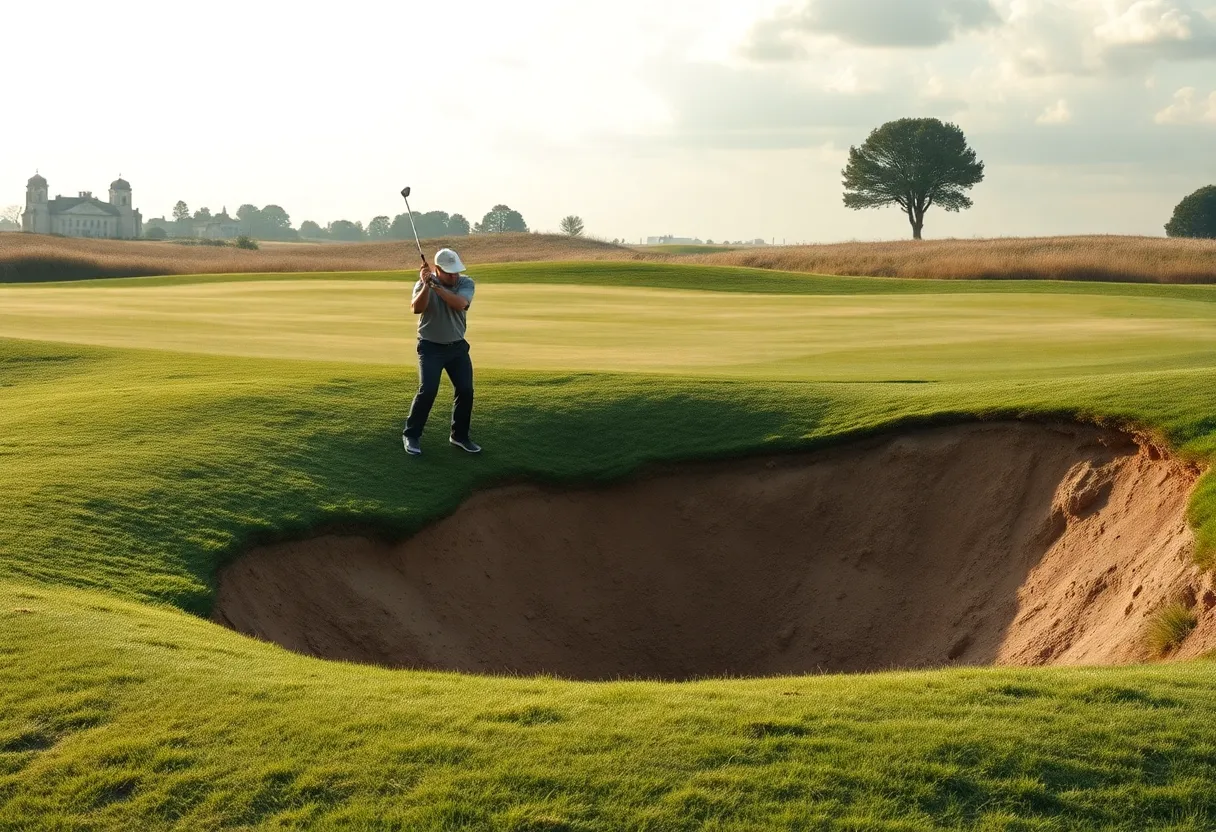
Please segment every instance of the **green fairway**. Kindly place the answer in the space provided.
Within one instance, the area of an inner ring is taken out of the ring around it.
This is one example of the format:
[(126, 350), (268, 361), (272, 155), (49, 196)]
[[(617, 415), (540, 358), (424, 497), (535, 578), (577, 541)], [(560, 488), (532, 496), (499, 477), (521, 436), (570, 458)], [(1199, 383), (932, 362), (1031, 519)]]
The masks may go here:
[[(405, 459), (398, 434), (415, 385), (407, 282), (392, 274), (188, 277), (0, 287), (0, 721), (0, 829), (325, 828), (576, 830), (929, 830), (1208, 829), (1216, 827), (1216, 675), (1208, 661), (1098, 670), (976, 670), (688, 683), (587, 683), (392, 671), (306, 659), (206, 623), (216, 569), (252, 542), (300, 536), (317, 527), (348, 527), (396, 538), (451, 510), (474, 489), (514, 479), (580, 483), (625, 475), (647, 461), (717, 457), (810, 446), (895, 425), (993, 416), (1062, 415), (1152, 428), (1185, 454), (1207, 461), (1216, 449), (1216, 291), (1207, 287), (885, 281), (648, 264), (610, 263), (487, 267), (469, 320), (479, 384), (474, 436), (488, 449), (479, 459), (451, 452), (433, 423), (421, 459)], [(1216, 489), (1205, 475), (1191, 509), (1205, 554), (1216, 541)]]
[[(996, 297), (966, 291), (974, 284), (957, 284), (959, 292), (924, 294), (898, 292), (901, 281), (851, 281), (872, 290), (866, 294), (760, 294), (754, 290), (723, 294), (638, 286), (552, 285), (493, 279), (480, 287), (473, 329), (478, 367), (490, 369), (691, 374), (765, 379), (873, 381), (889, 379), (939, 381), (986, 378), (995, 373), (1041, 376), (1207, 366), (1216, 338), (1216, 307), (1214, 290), (1196, 286), (1184, 294), (1164, 289), (1145, 295), (1036, 293), (1016, 284)], [(0, 332), (10, 337), (122, 347), (248, 356), (400, 365), (410, 363), (414, 339), (409, 329), (408, 286), (400, 282), (314, 279), (309, 281), (107, 282), (82, 293), (78, 286), (0, 287)], [(713, 281), (744, 282), (703, 269), (691, 288)], [(840, 278), (802, 279), (797, 285), (806, 290), (839, 284)]]

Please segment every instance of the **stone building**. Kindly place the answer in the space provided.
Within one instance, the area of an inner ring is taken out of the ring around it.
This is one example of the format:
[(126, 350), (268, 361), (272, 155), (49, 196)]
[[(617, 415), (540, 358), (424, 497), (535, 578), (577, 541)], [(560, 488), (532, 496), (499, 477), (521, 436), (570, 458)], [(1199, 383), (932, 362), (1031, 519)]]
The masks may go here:
[(138, 238), (142, 233), (142, 215), (132, 206), (132, 192), (130, 184), (120, 177), (110, 184), (109, 202), (103, 202), (88, 191), (81, 191), (77, 197), (56, 196), (53, 200), (48, 198), (48, 182), (41, 175), (36, 174), (27, 183), (26, 205), (22, 220), (22, 227), (25, 232), (81, 237), (124, 239)]

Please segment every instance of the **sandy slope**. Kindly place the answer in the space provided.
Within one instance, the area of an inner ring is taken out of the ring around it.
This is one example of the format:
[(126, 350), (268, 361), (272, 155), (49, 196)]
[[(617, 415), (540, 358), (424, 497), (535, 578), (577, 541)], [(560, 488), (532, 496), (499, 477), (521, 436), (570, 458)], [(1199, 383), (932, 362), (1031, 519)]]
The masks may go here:
[(1086, 426), (991, 423), (940, 428), (874, 439), (811, 454), (675, 467), (608, 488), (575, 490), (516, 485), (477, 494), (452, 515), (396, 546), (334, 535), (253, 550), (222, 573), (214, 617), (231, 627), (309, 654), (405, 667), (550, 674), (583, 679), (783, 674), (962, 664), (1105, 664), (1145, 660), (1144, 632), (1153, 611), (1180, 598), (1199, 612), (1201, 624), (1179, 653), (1190, 656), (1216, 645), (1216, 594), (1191, 561), (1192, 540), (1183, 513), (1198, 471), (1131, 437)]

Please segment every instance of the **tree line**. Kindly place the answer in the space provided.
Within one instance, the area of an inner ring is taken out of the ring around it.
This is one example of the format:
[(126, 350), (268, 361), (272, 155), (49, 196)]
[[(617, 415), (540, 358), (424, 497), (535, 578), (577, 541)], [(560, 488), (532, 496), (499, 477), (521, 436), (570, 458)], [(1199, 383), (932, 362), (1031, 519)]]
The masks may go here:
[[(287, 241), (297, 240), (378, 241), (413, 239), (410, 213), (376, 216), (367, 223), (342, 219), (323, 224), (307, 219), (294, 228), (289, 212), (274, 203), (260, 208), (251, 204), (242, 204), (233, 217), (224, 210), (217, 214), (204, 207), (192, 212), (185, 200), (179, 200), (172, 210), (172, 223), (162, 220), (149, 220), (148, 237), (243, 236), (258, 240)], [(528, 225), (520, 213), (500, 203), (486, 213), (480, 222), (471, 224), (462, 214), (443, 211), (413, 212), (412, 219), (419, 238), (455, 237), (487, 233), (529, 232)]]

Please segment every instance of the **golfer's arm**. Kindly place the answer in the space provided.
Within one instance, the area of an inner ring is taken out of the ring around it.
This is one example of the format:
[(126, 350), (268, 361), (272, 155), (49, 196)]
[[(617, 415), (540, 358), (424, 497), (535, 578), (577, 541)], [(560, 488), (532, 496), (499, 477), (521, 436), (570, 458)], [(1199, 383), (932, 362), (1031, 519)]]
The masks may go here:
[(411, 303), (411, 309), (414, 314), (421, 314), (428, 307), (430, 288), (425, 282), (421, 289), (414, 294)]
[(433, 289), (441, 300), (451, 308), (457, 311), (464, 311), (469, 307), (469, 303), (465, 298), (460, 295), (450, 291), (441, 286), (435, 286)]

